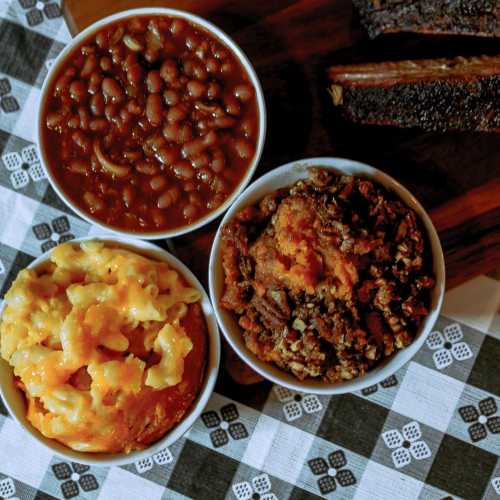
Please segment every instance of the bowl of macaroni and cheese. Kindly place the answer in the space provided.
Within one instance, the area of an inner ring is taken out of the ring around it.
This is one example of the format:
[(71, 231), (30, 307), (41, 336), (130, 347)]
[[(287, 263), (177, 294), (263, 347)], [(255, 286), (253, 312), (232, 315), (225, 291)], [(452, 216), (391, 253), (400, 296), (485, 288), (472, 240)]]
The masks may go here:
[(157, 452), (172, 443), (188, 430), (202, 411), (212, 392), (219, 367), (220, 347), (218, 329), (209, 299), (198, 280), (180, 261), (165, 251), (147, 242), (121, 238), (103, 239), (82, 238), (61, 245), (38, 258), (26, 269), (21, 271), (6, 294), (0, 322), (0, 391), (10, 413), (33, 437), (59, 455), (83, 463), (108, 466), (133, 462)]

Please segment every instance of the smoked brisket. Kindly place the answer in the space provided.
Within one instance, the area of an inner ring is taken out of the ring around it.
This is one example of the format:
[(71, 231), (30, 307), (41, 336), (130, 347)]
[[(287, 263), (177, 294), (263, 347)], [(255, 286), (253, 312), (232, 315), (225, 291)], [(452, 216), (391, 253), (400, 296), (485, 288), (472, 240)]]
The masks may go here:
[(500, 37), (500, 0), (352, 0), (361, 15), (361, 21), (372, 38), (382, 33), (399, 32), (416, 32), (430, 34), (453, 34)]
[(403, 127), (418, 127), (429, 131), (466, 130), (500, 132), (500, 56), (479, 56), (481, 57), (406, 61), (329, 67), (328, 73), (331, 85), (329, 90), (335, 105), (341, 108), (343, 115), (351, 121), (366, 124), (389, 125)]

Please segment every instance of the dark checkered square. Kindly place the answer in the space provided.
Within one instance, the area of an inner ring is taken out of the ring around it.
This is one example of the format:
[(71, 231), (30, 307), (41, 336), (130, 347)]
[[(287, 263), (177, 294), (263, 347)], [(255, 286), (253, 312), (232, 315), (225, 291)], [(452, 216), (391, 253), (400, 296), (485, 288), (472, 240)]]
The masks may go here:
[(344, 452), (340, 450), (338, 450), (328, 455), (328, 459), (330, 463), (331, 467), (338, 469), (346, 465), (347, 461)]
[(41, 24), (43, 21), (43, 16), (42, 12), (35, 8), (26, 13), (26, 18), (29, 25), (30, 26), (35, 26)]
[(476, 442), (486, 438), (487, 434), (487, 433), (486, 429), (484, 425), (480, 423), (473, 423), (468, 429), (468, 431), (472, 441)]
[(43, 240), (47, 239), (51, 237), (52, 231), (50, 227), (47, 223), (42, 223), (34, 225), (32, 229), (35, 236), (38, 240)]
[(68, 218), (65, 216), (61, 216), (54, 219), (51, 224), (53, 229), (56, 233), (61, 234), (68, 232), (70, 229), (70, 224)]
[(217, 427), (220, 423), (220, 419), (218, 415), (215, 411), (207, 411), (201, 415), (202, 420), (206, 427), (209, 428)]
[(187, 439), (177, 459), (173, 470), (166, 486), (175, 491), (190, 498), (209, 499), (225, 498), (227, 494), (231, 489), (233, 478), (239, 465), (237, 461), (216, 451), (196, 443)]
[(378, 387), (377, 385), (373, 385), (366, 388), (362, 389), (362, 394), (366, 396), (376, 393), (378, 389)]
[(19, 2), (19, 3), (23, 9), (29, 9), (35, 7), (36, 3), (37, 0), (18, 0)]
[(72, 463), (73, 470), (79, 474), (81, 474), (88, 471), (91, 468), (87, 465), (73, 462)]
[(487, 487), (498, 458), (495, 455), (449, 435), (444, 435), (439, 448), (435, 455), (431, 468), (427, 476), (426, 482), (431, 485), (453, 495), (469, 499), (476, 498), (482, 498), (484, 492)]
[(471, 405), (467, 405), (469, 406), (462, 407), (458, 410), (460, 415), (464, 421), (468, 423), (473, 422), (475, 422), (479, 417), (479, 415), (475, 407)]
[(3, 78), (1, 79), (0, 80), (0, 96), (4, 96), (10, 93), (12, 89), (11, 86), (10, 82), (7, 78)]
[(80, 485), (83, 490), (88, 492), (89, 491), (97, 490), (99, 486), (98, 482), (94, 476), (90, 474), (87, 474), (80, 477), (79, 482)]
[[(24, 82), (30, 85), (37, 83), (41, 85), (42, 81), (37, 82), (38, 75), (44, 66), (45, 61), (53, 43), (52, 39), (45, 36), (32, 30), (26, 29), (22, 25), (3, 19), (0, 23), (1, 45), (0, 68), (0, 72)], [(37, 23), (42, 15), (40, 11), (35, 9), (29, 12), (28, 23)]]
[(318, 436), (361, 455), (370, 458), (386, 419), (389, 410), (370, 401), (351, 394), (346, 394), (339, 396), (333, 396), (330, 400), (329, 404), (317, 432)]
[(69, 499), (67, 498), (72, 498), (78, 495), (79, 494), (79, 490), (78, 485), (75, 481), (71, 480), (69, 481), (64, 482), (66, 483), (61, 484), (61, 490), (63, 494), (64, 498)]
[(210, 435), (211, 440), (214, 447), (219, 447), (224, 445), (228, 443), (229, 439), (228, 435), (226, 431), (222, 429), (215, 429), (217, 430), (211, 432)]
[(315, 494), (311, 493), (296, 486), (292, 489), (292, 490), (289, 495), (288, 500), (322, 500), (320, 499), (322, 498)]
[(497, 406), (495, 400), (491, 397), (479, 401), (478, 405), (480, 411), (483, 415), (488, 416), (495, 414), (497, 411)]
[(495, 434), (500, 433), (500, 418), (499, 416), (496, 416), (488, 418), (486, 425), (490, 431), (491, 433)]
[(337, 473), (336, 478), (341, 486), (344, 487), (350, 486), (355, 484), (356, 480), (353, 473), (349, 470), (342, 470)]
[(383, 388), (388, 388), (396, 386), (398, 383), (398, 382), (397, 378), (393, 375), (383, 380), (380, 384)]
[(68, 479), (71, 477), (72, 471), (70, 467), (67, 463), (57, 463), (52, 466), (53, 472), (57, 479), (61, 480)]
[(228, 431), (232, 438), (236, 440), (244, 439), (244, 438), (248, 437), (248, 433), (247, 430), (243, 424), (239, 422), (235, 423), (230, 424)]
[(325, 495), (334, 491), (335, 491), (336, 487), (335, 479), (329, 476), (324, 476), (317, 480), (317, 482), (321, 493)]
[(314, 475), (318, 475), (326, 473), (328, 469), (328, 465), (324, 459), (320, 457), (316, 458), (315, 458), (308, 461), (308, 464), (310, 468)]
[(493, 366), (497, 366), (500, 355), (500, 340), (497, 339), (491, 336), (486, 335), (482, 344), (479, 352), (476, 357), (474, 364), (468, 379), (468, 383), (492, 394), (500, 396), (500, 376), (492, 376), (491, 370)]
[(61, 11), (59, 7), (56, 3), (50, 3), (46, 5), (45, 5), (43, 10), (45, 14), (48, 19), (53, 19), (61, 16)]
[(230, 422), (235, 420), (238, 419), (239, 415), (238, 411), (235, 405), (231, 403), (221, 408), (221, 413), (222, 417), (226, 422)]
[(1, 98), (0, 105), (1, 109), (6, 113), (10, 113), (18, 111), (20, 107), (16, 99), (12, 96), (6, 96)]

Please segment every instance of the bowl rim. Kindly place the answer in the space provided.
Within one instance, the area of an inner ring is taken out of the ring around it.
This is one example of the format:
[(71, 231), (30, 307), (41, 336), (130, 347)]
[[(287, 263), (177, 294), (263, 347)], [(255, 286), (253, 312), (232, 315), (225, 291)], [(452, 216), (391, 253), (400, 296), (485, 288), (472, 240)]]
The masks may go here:
[[(46, 76), (41, 89), (36, 122), (36, 142), (42, 167), (51, 186), (66, 205), (87, 222), (94, 224), (107, 231), (121, 236), (151, 240), (171, 238), (187, 234), (208, 224), (226, 211), (249, 183), (259, 164), (265, 144), (267, 125), (267, 115), (265, 99), (260, 80), (249, 58), (241, 48), (227, 33), (211, 22), (198, 15), (183, 10), (165, 7), (142, 7), (122, 11), (105, 17), (95, 22), (76, 35), (64, 48), (58, 55)], [(201, 27), (223, 43), (233, 53), (245, 70), (255, 90), (258, 112), (259, 130), (254, 157), (245, 174), (228, 198), (218, 207), (192, 223), (168, 230), (143, 232), (130, 231), (106, 224), (81, 208), (68, 196), (51, 171), (43, 144), (43, 132), (44, 126), (43, 117), (48, 91), (59, 69), (66, 61), (68, 54), (74, 50), (83, 40), (106, 25), (118, 20), (143, 15), (160, 15), (181, 18)]]
[[(147, 448), (128, 453), (103, 453), (85, 452), (74, 450), (54, 439), (46, 437), (27, 420), (26, 415), (15, 410), (7, 393), (7, 386), (11, 386), (13, 377), (0, 377), (0, 395), (14, 421), (36, 441), (51, 452), (69, 460), (93, 466), (115, 466), (129, 464), (148, 457), (171, 445), (189, 431), (205, 408), (214, 390), (220, 364), (221, 350), (220, 336), (215, 314), (208, 295), (204, 288), (194, 274), (176, 257), (165, 250), (150, 242), (129, 238), (108, 235), (77, 238), (66, 243), (70, 244), (78, 244), (82, 242), (93, 241), (102, 242), (139, 253), (139, 254), (165, 262), (182, 275), (191, 285), (199, 290), (202, 296), (200, 302), (207, 326), (207, 357), (204, 377), (197, 396), (183, 418), (159, 440), (151, 444)], [(53, 249), (51, 249), (38, 257), (25, 268), (27, 269), (35, 268), (47, 262)], [(12, 372), (12, 366), (5, 360), (0, 357), (0, 364)], [(0, 320), (4, 308), (0, 307)]]
[[(294, 391), (326, 395), (350, 393), (372, 386), (391, 376), (404, 365), (409, 362), (422, 346), (438, 318), (443, 304), (445, 287), (445, 266), (443, 253), (437, 232), (428, 214), (415, 197), (401, 184), (383, 171), (364, 163), (344, 158), (334, 157), (315, 157), (293, 161), (275, 168), (256, 180), (243, 191), (222, 219), (213, 242), (209, 264), (209, 291), (213, 307), (222, 333), (239, 357), (264, 378)], [(240, 331), (234, 332), (224, 318), (232, 313), (222, 309), (219, 303), (222, 286), (216, 289), (216, 273), (221, 273), (221, 228), (242, 208), (256, 202), (248, 199), (260, 200), (267, 194), (281, 187), (289, 186), (301, 178), (307, 178), (307, 170), (312, 167), (322, 167), (336, 171), (342, 174), (369, 178), (381, 184), (393, 192), (407, 205), (415, 210), (425, 228), (433, 256), (433, 269), (436, 276), (436, 283), (432, 293), (430, 312), (420, 327), (415, 340), (406, 348), (399, 351), (363, 376), (351, 380), (333, 384), (307, 380), (301, 381), (290, 374), (269, 363), (263, 362), (250, 352), (241, 339)], [(289, 174), (295, 177), (294, 180), (286, 180)], [(272, 189), (267, 187), (278, 178)]]

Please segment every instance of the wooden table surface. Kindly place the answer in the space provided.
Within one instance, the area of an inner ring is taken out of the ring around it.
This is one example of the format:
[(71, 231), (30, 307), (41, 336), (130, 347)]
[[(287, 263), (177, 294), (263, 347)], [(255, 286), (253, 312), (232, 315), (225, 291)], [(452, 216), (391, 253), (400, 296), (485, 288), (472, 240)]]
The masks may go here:
[[(391, 174), (415, 194), (430, 213), (440, 235), (446, 259), (448, 288), (500, 266), (500, 135), (462, 132), (434, 133), (375, 126), (357, 126), (343, 121), (334, 110), (327, 92), (326, 69), (332, 64), (489, 53), (500, 51), (500, 41), (465, 37), (424, 37), (410, 34), (385, 36), (370, 41), (358, 21), (350, 0), (280, 0), (247, 2), (226, 0), (178, 0), (174, 1), (142, 0), (64, 0), (63, 7), (66, 19), (73, 34), (106, 15), (129, 8), (148, 5), (179, 8), (197, 13), (215, 23), (235, 39), (251, 60), (261, 80), (268, 109), (268, 129), (265, 148), (256, 176), (289, 161), (313, 156), (340, 156), (366, 162)], [(219, 220), (205, 228), (173, 241), (177, 252), (206, 284), (209, 249)]]

